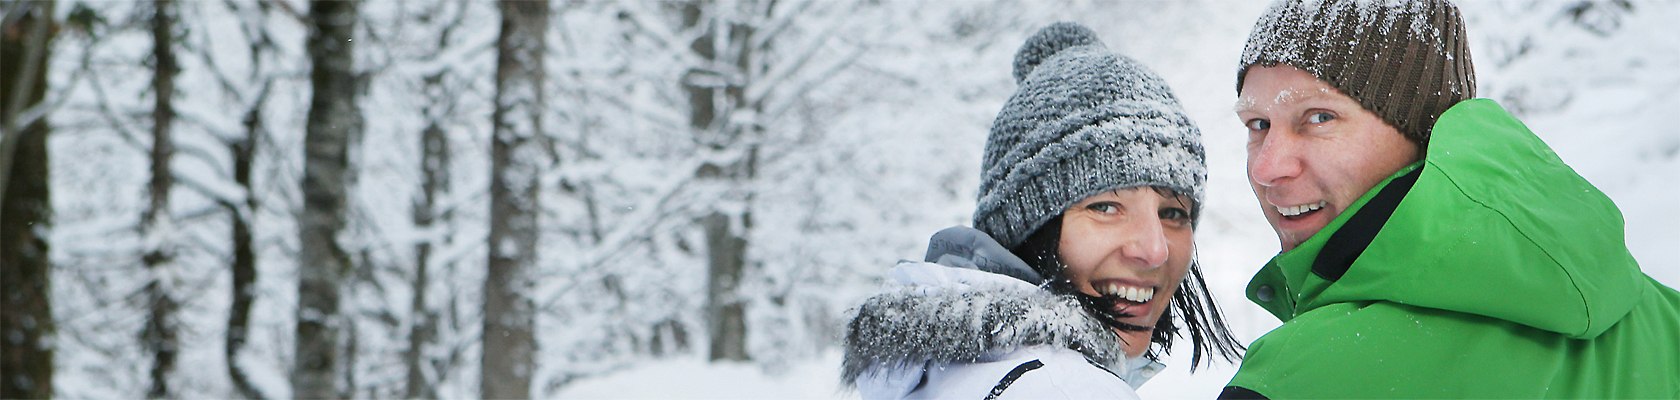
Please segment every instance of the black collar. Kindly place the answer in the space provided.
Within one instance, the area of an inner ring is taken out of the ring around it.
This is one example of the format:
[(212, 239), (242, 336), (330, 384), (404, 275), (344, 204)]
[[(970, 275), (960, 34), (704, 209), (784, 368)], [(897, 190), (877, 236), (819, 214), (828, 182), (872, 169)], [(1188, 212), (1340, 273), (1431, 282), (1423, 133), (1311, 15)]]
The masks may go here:
[(1311, 270), (1321, 278), (1331, 281), (1337, 281), (1347, 272), (1351, 265), (1371, 243), (1420, 176), (1423, 169), (1421, 166), (1409, 173), (1393, 179), (1348, 220), (1342, 227), (1332, 234), (1315, 260)]

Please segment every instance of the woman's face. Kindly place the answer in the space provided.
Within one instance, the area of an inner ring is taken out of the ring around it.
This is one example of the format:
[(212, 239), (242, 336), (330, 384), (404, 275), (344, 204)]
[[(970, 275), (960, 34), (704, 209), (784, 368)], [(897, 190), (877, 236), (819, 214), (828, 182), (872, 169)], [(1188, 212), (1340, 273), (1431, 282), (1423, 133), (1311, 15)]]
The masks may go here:
[[(1153, 328), (1166, 309), (1187, 272), (1192, 252), (1193, 234), (1190, 211), (1193, 205), (1188, 197), (1148, 187), (1138, 187), (1100, 193), (1076, 203), (1064, 213), (1058, 254), (1066, 265), (1066, 276), (1077, 290), (1090, 296), (1119, 298), (1112, 311), (1117, 315), (1130, 315), (1119, 320), (1128, 324)], [(1123, 347), (1130, 358), (1140, 355), (1149, 347), (1151, 331), (1117, 331), (1125, 340)]]

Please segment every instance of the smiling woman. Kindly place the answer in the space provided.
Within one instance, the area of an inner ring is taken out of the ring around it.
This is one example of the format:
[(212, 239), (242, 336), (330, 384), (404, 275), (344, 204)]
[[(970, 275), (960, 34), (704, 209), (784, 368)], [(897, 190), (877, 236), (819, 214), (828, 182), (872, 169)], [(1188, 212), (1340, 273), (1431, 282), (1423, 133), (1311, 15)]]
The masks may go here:
[[(1093, 313), (1121, 337), (1122, 347), (1128, 356), (1136, 357), (1146, 353), (1157, 324), (1175, 296), (1188, 271), (1193, 251), (1192, 200), (1167, 189), (1134, 187), (1099, 193), (1076, 203), (1058, 218), (1054, 218), (1025, 241), (1017, 252), (1034, 268), (1062, 278), (1049, 283), (1063, 293), (1072, 293), (1086, 303)], [(1172, 331), (1169, 324), (1162, 332)]]
[(1192, 339), (1193, 365), (1214, 354), (1233, 361), (1242, 352), (1212, 302), (1194, 259), (1193, 240), (1206, 173), (1200, 131), (1191, 123), (1166, 85), (1149, 69), (1104, 47), (1088, 27), (1062, 22), (1039, 31), (1016, 53), (1015, 75), (1019, 88), (999, 113), (987, 141), (974, 228), (953, 227), (934, 235), (926, 263), (904, 262), (893, 268), (893, 288), (861, 304), (848, 329), (843, 380), (859, 389), (865, 398), (994, 398), (1007, 392), (1011, 397), (1136, 398), (1135, 388), (1163, 368), (1158, 359), (1183, 335)]

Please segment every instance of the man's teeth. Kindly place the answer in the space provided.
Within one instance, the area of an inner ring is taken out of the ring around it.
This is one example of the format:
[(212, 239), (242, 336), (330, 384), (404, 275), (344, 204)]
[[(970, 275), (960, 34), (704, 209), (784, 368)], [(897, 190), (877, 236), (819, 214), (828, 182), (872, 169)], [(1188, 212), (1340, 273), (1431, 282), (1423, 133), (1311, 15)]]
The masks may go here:
[(1151, 288), (1127, 286), (1122, 286), (1118, 284), (1107, 284), (1100, 288), (1101, 294), (1108, 296), (1117, 296), (1132, 302), (1141, 303), (1147, 302), (1153, 297), (1155, 290)]
[(1294, 206), (1288, 207), (1277, 207), (1278, 212), (1284, 216), (1291, 217), (1300, 215), (1312, 211), (1320, 209), (1328, 204), (1324, 201), (1319, 201), (1319, 202)]

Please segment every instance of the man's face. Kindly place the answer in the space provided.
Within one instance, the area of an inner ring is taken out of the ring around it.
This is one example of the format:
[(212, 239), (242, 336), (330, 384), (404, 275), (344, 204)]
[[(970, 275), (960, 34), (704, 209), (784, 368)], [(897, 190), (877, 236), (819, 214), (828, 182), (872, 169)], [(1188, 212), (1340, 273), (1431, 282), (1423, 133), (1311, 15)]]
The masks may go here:
[(1247, 160), (1248, 178), (1263, 213), (1277, 234), (1283, 251), (1291, 250), (1323, 228), (1381, 180), (1418, 159), (1418, 147), (1376, 115), (1366, 110), (1356, 101), (1305, 71), (1286, 65), (1267, 67), (1256, 65), (1249, 68), (1235, 108), (1238, 117), (1248, 129)]

